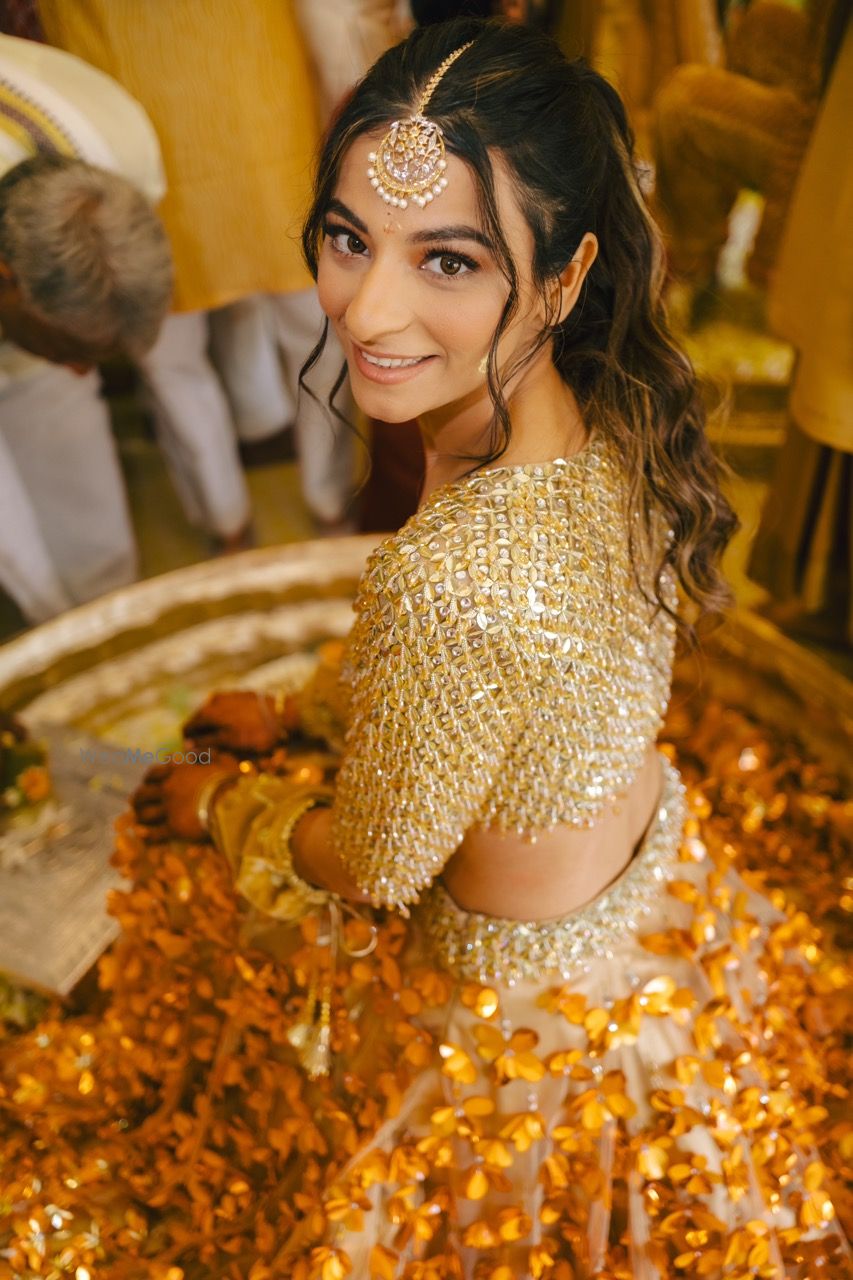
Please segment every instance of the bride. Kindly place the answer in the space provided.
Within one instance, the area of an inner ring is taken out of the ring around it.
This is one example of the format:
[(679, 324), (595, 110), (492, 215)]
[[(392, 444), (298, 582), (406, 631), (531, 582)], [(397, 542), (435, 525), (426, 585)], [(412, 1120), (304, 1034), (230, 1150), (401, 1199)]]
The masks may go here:
[[(286, 1124), (298, 1117), (274, 1189), (246, 1207), (276, 1240), (264, 1256), (217, 1264), (220, 1275), (371, 1278), (796, 1277), (843, 1274), (839, 1233), (814, 1147), (820, 1070), (810, 1097), (797, 1090), (790, 1062), (819, 1058), (796, 1017), (796, 993), (810, 978), (796, 963), (787, 917), (742, 882), (690, 809), (676, 768), (654, 746), (668, 700), (675, 640), (727, 602), (717, 563), (736, 522), (720, 488), (694, 374), (665, 327), (660, 242), (638, 187), (629, 128), (617, 93), (584, 63), (567, 61), (547, 37), (518, 27), (464, 20), (418, 31), (376, 63), (332, 124), (303, 241), (362, 411), (390, 423), (418, 419), (427, 461), (419, 511), (369, 557), (339, 668), (326, 664), (295, 706), (251, 695), (214, 698), (193, 724), (198, 734), (264, 739), (271, 720), (340, 751), (333, 768), (308, 764), (284, 778), (230, 761), (158, 771), (136, 799), (149, 838), (214, 839), (257, 918), (278, 929), (278, 957), (292, 975), (282, 1052)], [(175, 1275), (214, 1275), (209, 1254), (184, 1255), (171, 1234)]]

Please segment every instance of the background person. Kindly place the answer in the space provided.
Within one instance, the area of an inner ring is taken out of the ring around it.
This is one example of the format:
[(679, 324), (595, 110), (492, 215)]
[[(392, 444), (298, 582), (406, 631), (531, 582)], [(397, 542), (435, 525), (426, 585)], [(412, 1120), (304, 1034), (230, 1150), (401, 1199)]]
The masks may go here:
[(746, 266), (750, 281), (764, 289), (771, 278), (795, 183), (818, 108), (827, 31), (837, 0), (808, 0), (802, 11), (774, 0), (760, 0), (741, 13), (734, 12), (726, 40), (726, 66), (682, 65), (662, 86), (655, 97), (652, 125), (656, 170), (655, 201), (667, 231), (671, 271), (695, 286), (699, 318), (716, 279), (717, 259), (728, 234), (729, 216), (740, 191), (747, 187), (765, 198), (760, 223)]
[[(155, 402), (158, 432), (189, 519), (229, 545), (240, 542), (250, 522), (250, 500), (238, 453), (238, 436), (254, 441), (287, 425), (296, 428), (303, 492), (312, 515), (322, 524), (334, 524), (343, 517), (353, 490), (354, 449), (351, 434), (331, 417), (325, 403), (344, 365), (333, 343), (308, 381), (317, 398), (298, 394), (298, 373), (321, 333), (323, 319), (314, 287), (300, 255), (299, 230), (310, 196), (312, 170), (320, 136), (320, 118), (310, 62), (291, 0), (216, 0), (172, 0), (167, 4), (140, 4), (135, 0), (42, 0), (40, 13), (47, 39), (109, 73), (144, 105), (160, 137), (169, 187), (161, 211), (173, 248), (176, 275), (173, 311), (141, 367)], [(211, 312), (262, 296), (263, 308), (237, 306), (219, 316), (216, 351), (227, 366), (224, 386), (209, 356)], [(276, 359), (255, 356), (255, 343), (275, 344)]]
[[(299, 422), (299, 346), (288, 329), (282, 330), (281, 297), (257, 293), (210, 314), (211, 355), (227, 392), (241, 446), (241, 455), (250, 466), (254, 457), (288, 456), (290, 442), (278, 439), (282, 425)], [(376, 58), (405, 34), (397, 0), (296, 0), (295, 13), (311, 62), (323, 127)], [(305, 456), (310, 443), (303, 439), (299, 445), (303, 469), (303, 485), (311, 486), (310, 460)], [(336, 402), (343, 416), (352, 420), (353, 405), (345, 387), (341, 389)], [(337, 444), (341, 465), (348, 456), (353, 441), (339, 436)], [(302, 405), (302, 424), (310, 423), (317, 406)], [(337, 521), (323, 522), (324, 530), (333, 531)], [(333, 342), (325, 358), (339, 354)], [(332, 372), (335, 377), (342, 364), (342, 356)]]
[(139, 360), (153, 343), (168, 305), (171, 287), (171, 259), (167, 238), (152, 206), (164, 190), (157, 139), (140, 106), (109, 78), (74, 57), (33, 42), (0, 35), (0, 243), (0, 583), (30, 622), (38, 622), (136, 578), (136, 547), (109, 419), (94, 364), (117, 353)]
[(853, 173), (849, 161), (849, 123), (853, 118), (853, 27), (848, 3), (846, 19), (837, 32), (836, 57), (794, 194), (769, 302), (769, 317), (772, 328), (796, 347), (797, 359), (789, 399), (790, 420), (751, 555), (749, 574), (770, 591), (772, 600), (767, 612), (781, 627), (842, 646), (853, 642), (853, 237)]

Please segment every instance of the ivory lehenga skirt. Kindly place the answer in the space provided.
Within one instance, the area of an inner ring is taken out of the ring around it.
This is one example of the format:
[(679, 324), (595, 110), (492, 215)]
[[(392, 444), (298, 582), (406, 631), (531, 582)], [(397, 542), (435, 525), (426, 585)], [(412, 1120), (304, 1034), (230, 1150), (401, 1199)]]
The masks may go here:
[(586, 907), (562, 919), (533, 923), (478, 915), (459, 910), (438, 882), (414, 913), (414, 928), (397, 964), (384, 952), (365, 1004), (358, 960), (350, 971), (349, 1005), (362, 1025), (353, 1063), (380, 1096), (393, 1087), (388, 1117), (325, 1187), (326, 1221), (320, 1250), (306, 1250), (306, 1225), (297, 1228), (278, 1261), (301, 1259), (299, 1275), (323, 1275), (322, 1260), (360, 1276), (527, 1278), (716, 1276), (806, 1276), (843, 1274), (843, 1249), (823, 1166), (815, 1153), (815, 1130), (826, 1113), (811, 1101), (824, 1085), (821, 1063), (798, 1022), (809, 979), (798, 958), (811, 930), (804, 917), (788, 918), (726, 865), (732, 851), (708, 849), (675, 769), (667, 761), (658, 812), (639, 852), (616, 882)]
[[(232, 870), (209, 846), (186, 851), (146, 843), (131, 826), (120, 837), (118, 861), (135, 886), (114, 904), (125, 935), (101, 967), (101, 1008), (85, 1018), (46, 1020), (5, 1055), (0, 1100), (16, 1122), (4, 1141), (5, 1203), (18, 1209), (3, 1237), (10, 1276), (199, 1278), (326, 1280), (629, 1280), (842, 1277), (848, 1271), (829, 1170), (816, 1150), (831, 1131), (835, 1093), (821, 1051), (835, 1033), (820, 1021), (829, 982), (809, 919), (749, 886), (732, 867), (736, 851), (699, 791), (689, 796), (668, 763), (659, 810), (641, 848), (620, 878), (588, 906), (563, 919), (529, 924), (462, 912), (437, 884), (408, 920), (380, 916), (375, 943), (359, 917), (340, 922), (334, 956), (323, 911), (295, 926), (233, 909)], [(315, 1031), (313, 1018), (328, 994), (331, 1032), (329, 1075), (312, 1081), (299, 1063)]]

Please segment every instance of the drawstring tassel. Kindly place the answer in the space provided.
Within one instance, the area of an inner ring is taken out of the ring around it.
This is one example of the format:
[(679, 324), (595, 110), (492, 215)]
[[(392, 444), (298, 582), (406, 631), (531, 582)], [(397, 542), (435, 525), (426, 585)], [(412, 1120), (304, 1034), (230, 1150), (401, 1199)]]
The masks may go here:
[(310, 1079), (315, 1080), (329, 1076), (331, 1060), (331, 987), (328, 987), (321, 1004), (319, 1022), (311, 1028), (299, 1055), (300, 1061)]
[(306, 1044), (314, 1024), (317, 1000), (317, 993), (316, 976), (312, 974), (303, 1009), (298, 1019), (286, 1032), (286, 1039), (297, 1051), (301, 1051)]
[[(365, 956), (374, 951), (377, 941), (377, 929), (349, 904), (330, 896), (328, 903), (329, 919), (329, 936), (321, 941), (330, 947), (330, 966), (319, 1003), (316, 971), (312, 976), (303, 1010), (299, 1018), (286, 1032), (286, 1039), (296, 1051), (299, 1062), (312, 1080), (329, 1076), (331, 1064), (331, 1002), (340, 945), (352, 959)], [(348, 948), (342, 941), (341, 929), (342, 909), (354, 918), (368, 924), (370, 941), (364, 948)]]
[(330, 897), (327, 902), (329, 925), (327, 937), (317, 939), (318, 945), (330, 947), (330, 965), (319, 1003), (319, 1019), (317, 1015), (318, 1001), (318, 981), (319, 963), (312, 975), (302, 1015), (286, 1034), (288, 1040), (295, 1049), (300, 1064), (312, 1081), (329, 1076), (331, 1061), (331, 1001), (338, 949), (341, 913), (335, 900)]

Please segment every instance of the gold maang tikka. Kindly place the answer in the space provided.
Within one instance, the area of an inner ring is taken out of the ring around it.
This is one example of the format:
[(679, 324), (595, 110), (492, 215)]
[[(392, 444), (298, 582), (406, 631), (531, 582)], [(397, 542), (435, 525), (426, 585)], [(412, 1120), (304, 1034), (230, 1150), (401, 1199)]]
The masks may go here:
[(470, 41), (455, 50), (443, 61), (429, 80), (415, 112), (411, 117), (393, 123), (381, 142), (377, 151), (369, 153), (368, 177), (377, 194), (389, 205), (405, 209), (410, 200), (422, 207), (441, 194), (447, 185), (445, 148), (442, 128), (437, 123), (426, 118), (423, 114), (439, 82), (448, 69), (474, 41)]

